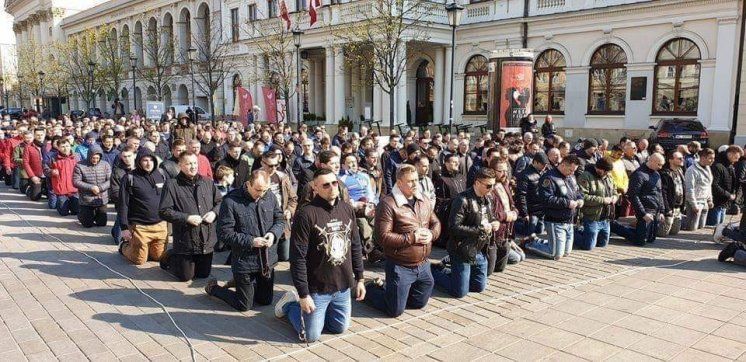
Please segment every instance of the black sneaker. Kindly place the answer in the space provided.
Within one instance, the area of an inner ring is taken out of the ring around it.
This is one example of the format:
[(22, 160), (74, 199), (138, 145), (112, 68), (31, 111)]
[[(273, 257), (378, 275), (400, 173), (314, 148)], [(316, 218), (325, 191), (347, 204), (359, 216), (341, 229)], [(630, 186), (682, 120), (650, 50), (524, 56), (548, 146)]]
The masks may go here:
[(160, 267), (161, 269), (169, 271), (168, 270), (170, 269), (169, 260), (169, 250), (166, 250), (162, 255), (159, 261)]
[(733, 257), (738, 249), (738, 243), (736, 242), (731, 242), (719, 253), (718, 257), (718, 261), (721, 262), (725, 262), (729, 259)]
[(128, 242), (123, 239), (122, 240), (119, 244), (118, 251), (122, 256), (123, 254), (123, 250), (126, 245), (129, 244)]
[(207, 295), (212, 296), (212, 291), (213, 293), (214, 288), (218, 286), (217, 280), (213, 278), (208, 281), (204, 288)]

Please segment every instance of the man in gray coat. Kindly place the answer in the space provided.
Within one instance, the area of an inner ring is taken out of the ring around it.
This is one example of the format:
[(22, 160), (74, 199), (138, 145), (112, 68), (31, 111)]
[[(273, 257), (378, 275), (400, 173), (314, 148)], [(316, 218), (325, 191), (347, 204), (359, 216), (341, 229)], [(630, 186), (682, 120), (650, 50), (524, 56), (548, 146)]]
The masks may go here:
[(103, 154), (101, 147), (97, 144), (93, 144), (88, 151), (87, 161), (78, 163), (74, 169), (73, 176), (73, 184), (77, 188), (79, 193), (80, 207), (78, 218), (83, 227), (88, 228), (94, 226), (105, 226), (107, 222), (107, 204), (109, 200), (109, 194), (111, 171), (111, 167), (106, 161), (102, 162)]

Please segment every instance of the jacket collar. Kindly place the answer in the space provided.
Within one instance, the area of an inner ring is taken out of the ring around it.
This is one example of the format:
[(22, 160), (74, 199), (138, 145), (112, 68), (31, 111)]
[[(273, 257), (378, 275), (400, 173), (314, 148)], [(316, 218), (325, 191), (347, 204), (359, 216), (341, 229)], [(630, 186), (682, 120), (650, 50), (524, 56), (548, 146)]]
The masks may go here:
[[(397, 207), (401, 207), (409, 203), (408, 202), (408, 201), (399, 188), (398, 185), (394, 185), (394, 186), (391, 193), (394, 199), (397, 206)], [(417, 200), (422, 200), (422, 197), (419, 191), (415, 192), (414, 197)]]

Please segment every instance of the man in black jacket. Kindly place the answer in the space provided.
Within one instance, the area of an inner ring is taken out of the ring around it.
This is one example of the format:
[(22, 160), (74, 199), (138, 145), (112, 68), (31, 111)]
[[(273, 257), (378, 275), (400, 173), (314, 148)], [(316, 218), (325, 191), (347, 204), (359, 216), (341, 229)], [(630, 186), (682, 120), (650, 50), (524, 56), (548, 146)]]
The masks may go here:
[(437, 246), (446, 247), (450, 234), (448, 221), (451, 208), (452, 200), (458, 195), (466, 190), (466, 182), (465, 175), (460, 173), (459, 158), (457, 154), (452, 153), (445, 156), (443, 160), (443, 167), (440, 176), (433, 181), (436, 195), (435, 212), (441, 223), (441, 235), (432, 243)]
[(180, 155), (185, 152), (187, 147), (186, 142), (182, 139), (175, 139), (172, 144), (171, 149), (172, 155), (170, 159), (164, 161), (160, 166), (166, 173), (169, 179), (173, 179), (178, 175), (180, 171), (179, 160)]
[(121, 254), (135, 265), (143, 265), (147, 260), (159, 261), (164, 251), (168, 236), (167, 223), (158, 216), (158, 209), (162, 190), (166, 180), (163, 170), (157, 170), (157, 157), (144, 147), (138, 154), (136, 162), (136, 169), (129, 174), (122, 177), (119, 192), (119, 201), (120, 205), (118, 218), (122, 231), (122, 237), (124, 241), (120, 243), (119, 249)]
[(316, 195), (310, 203), (301, 207), (295, 216), (291, 234), (291, 275), (297, 294), (293, 291), (286, 293), (275, 306), (275, 315), (279, 318), (287, 317), (301, 339), (310, 342), (318, 340), (323, 329), (335, 334), (343, 333), (350, 325), (352, 289), (354, 287), (357, 301), (363, 301), (366, 294), (364, 279), (363, 254), (355, 219), (355, 213), (351, 205), (340, 198), (338, 175), (327, 169), (319, 169), (314, 174), (313, 185)]
[(515, 199), (516, 207), (519, 213), (519, 218), (516, 222), (515, 227), (515, 231), (517, 235), (528, 236), (532, 234), (542, 234), (544, 226), (543, 216), (544, 216), (543, 210), (545, 206), (542, 200), (538, 197), (539, 180), (549, 162), (547, 155), (542, 152), (538, 152), (534, 156), (530, 165), (516, 176), (517, 184)]
[(161, 267), (171, 272), (181, 281), (188, 281), (194, 278), (206, 278), (210, 275), (213, 253), (213, 249), (216, 242), (216, 232), (214, 223), (221, 201), (221, 195), (214, 183), (198, 174), (198, 155), (184, 152), (179, 157), (180, 174), (167, 182), (159, 205), (159, 216), (164, 220), (172, 224), (173, 236), (173, 249), (169, 250), (161, 259)]
[(486, 287), (488, 262), (482, 250), (489, 242), (494, 230), (499, 229), (499, 223), (494, 216), (490, 198), (487, 197), (496, 183), (496, 175), (494, 169), (484, 168), (477, 173), (474, 186), (461, 193), (453, 200), (449, 218), (451, 232), (447, 247), (451, 266), (446, 269), (442, 263), (433, 263), (431, 269), (436, 285), (442, 288), (456, 298), (461, 298), (470, 292), (482, 292)]
[(714, 206), (708, 213), (706, 225), (710, 226), (714, 226), (723, 222), (728, 207), (735, 201), (739, 184), (736, 178), (734, 165), (740, 158), (743, 154), (743, 150), (738, 145), (731, 145), (722, 153), (718, 155), (718, 159), (714, 166), (711, 167), (713, 176), (712, 189), (713, 202)]
[(664, 221), (667, 210), (663, 199), (661, 178), (659, 172), (664, 163), (664, 157), (656, 152), (648, 157), (647, 162), (631, 175), (629, 183), (628, 193), (637, 221), (635, 229), (622, 225), (617, 221), (611, 222), (611, 232), (623, 237), (639, 246), (654, 242), (656, 237), (658, 223)]
[(241, 143), (238, 141), (234, 141), (227, 149), (226, 155), (215, 165), (216, 169), (220, 166), (225, 166), (233, 170), (235, 175), (234, 181), (232, 185), (233, 188), (242, 188), (248, 179), (251, 172), (251, 166), (246, 158), (241, 157), (242, 147)]
[(662, 191), (664, 204), (667, 211), (664, 221), (659, 224), (657, 230), (657, 237), (663, 237), (670, 235), (676, 235), (680, 231), (682, 218), (682, 212), (684, 207), (685, 195), (685, 182), (683, 169), (684, 163), (684, 156), (679, 152), (676, 151), (669, 153), (667, 165), (660, 171), (662, 186)]
[[(111, 193), (110, 200), (114, 205), (118, 216), (120, 212), (120, 183), (124, 176), (125, 176), (135, 169), (135, 157), (136, 151), (134, 147), (126, 147), (123, 151), (119, 153), (119, 162), (114, 162), (115, 166), (112, 166), (111, 187)], [(120, 223), (119, 217), (117, 217), (111, 231), (112, 236), (115, 244), (120, 244), (121, 240), (121, 235), (122, 229)]]
[(217, 227), (218, 237), (231, 247), (234, 257), (231, 265), (236, 291), (218, 285), (215, 279), (209, 281), (205, 288), (207, 294), (221, 299), (239, 311), (245, 311), (253, 308), (255, 304), (268, 305), (273, 301), (274, 268), (278, 260), (277, 243), (282, 235), (285, 227), (285, 218), (277, 200), (270, 190), (270, 176), (264, 171), (260, 170), (252, 173), (246, 183), (226, 196), (221, 206)]
[(302, 154), (294, 160), (292, 168), (293, 172), (296, 176), (298, 185), (298, 193), (306, 187), (306, 185), (313, 179), (315, 156), (313, 151), (314, 149), (314, 144), (311, 139), (305, 138), (303, 141), (301, 146), (302, 150)]

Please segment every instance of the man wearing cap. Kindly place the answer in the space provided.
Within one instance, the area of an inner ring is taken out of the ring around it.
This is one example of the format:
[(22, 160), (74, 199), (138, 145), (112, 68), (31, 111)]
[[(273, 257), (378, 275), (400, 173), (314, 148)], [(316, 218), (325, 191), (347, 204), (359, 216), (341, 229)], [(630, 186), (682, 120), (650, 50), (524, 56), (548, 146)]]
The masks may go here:
[(577, 182), (583, 194), (584, 205), (581, 210), (582, 216), (582, 227), (577, 232), (575, 244), (580, 250), (592, 250), (595, 246), (604, 247), (608, 244), (610, 233), (610, 221), (614, 215), (614, 206), (618, 199), (618, 194), (609, 173), (614, 167), (608, 159), (603, 158), (598, 160), (594, 166), (581, 174)]

